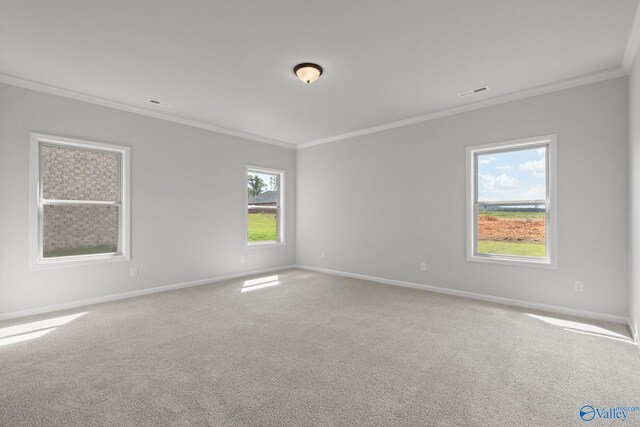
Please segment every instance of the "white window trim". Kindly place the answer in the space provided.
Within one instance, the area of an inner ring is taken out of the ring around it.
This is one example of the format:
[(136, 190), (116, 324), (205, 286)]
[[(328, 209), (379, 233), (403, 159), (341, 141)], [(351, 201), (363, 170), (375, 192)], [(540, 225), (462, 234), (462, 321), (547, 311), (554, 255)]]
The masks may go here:
[[(553, 269), (557, 269), (557, 214), (558, 210), (557, 199), (557, 138), (555, 134), (536, 137), (467, 147), (466, 170), (467, 174), (466, 207), (467, 260), (473, 262)], [(479, 152), (485, 153), (505, 151), (511, 149), (522, 149), (534, 146), (548, 143), (547, 158), (547, 198), (546, 236), (547, 250), (549, 255), (548, 259), (541, 259), (503, 255), (475, 255), (476, 236), (476, 214), (474, 216), (476, 188), (476, 173), (475, 154)]]
[[(129, 260), (130, 256), (130, 148), (128, 147), (35, 133), (30, 133), (30, 186), (29, 209), (29, 239), (30, 267), (34, 269), (80, 265)], [(60, 146), (115, 152), (121, 154), (121, 198), (119, 214), (119, 239), (118, 243), (119, 253), (97, 254), (51, 258), (44, 258), (42, 254), (43, 248), (41, 216), (42, 218), (41, 203), (40, 143), (47, 143)]]
[[(284, 246), (286, 243), (285, 237), (286, 233), (285, 209), (284, 197), (285, 193), (285, 172), (286, 171), (258, 166), (247, 165), (245, 168), (244, 183), (244, 194), (245, 192), (243, 211), (244, 209), (244, 240), (246, 248), (259, 248), (279, 246)], [(250, 171), (255, 172), (269, 174), (280, 174), (280, 180), (278, 194), (278, 199), (279, 209), (278, 222), (277, 226), (279, 235), (277, 241), (253, 242), (248, 242), (248, 205), (249, 197), (247, 189), (247, 178)]]

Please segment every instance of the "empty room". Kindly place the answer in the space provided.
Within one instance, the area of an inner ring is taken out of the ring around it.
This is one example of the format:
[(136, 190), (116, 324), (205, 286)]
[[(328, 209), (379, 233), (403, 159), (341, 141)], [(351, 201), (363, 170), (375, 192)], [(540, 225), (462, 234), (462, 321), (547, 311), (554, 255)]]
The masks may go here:
[(640, 425), (640, 0), (270, 0), (0, 0), (0, 426), (373, 426), (521, 426)]

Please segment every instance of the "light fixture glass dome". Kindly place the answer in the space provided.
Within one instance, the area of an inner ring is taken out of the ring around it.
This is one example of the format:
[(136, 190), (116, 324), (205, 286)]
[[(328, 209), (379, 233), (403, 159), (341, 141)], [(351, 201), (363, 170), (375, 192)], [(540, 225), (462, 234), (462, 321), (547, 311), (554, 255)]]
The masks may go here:
[(302, 63), (295, 66), (293, 71), (300, 80), (306, 83), (312, 83), (318, 79), (323, 72), (322, 67), (316, 64), (310, 63)]

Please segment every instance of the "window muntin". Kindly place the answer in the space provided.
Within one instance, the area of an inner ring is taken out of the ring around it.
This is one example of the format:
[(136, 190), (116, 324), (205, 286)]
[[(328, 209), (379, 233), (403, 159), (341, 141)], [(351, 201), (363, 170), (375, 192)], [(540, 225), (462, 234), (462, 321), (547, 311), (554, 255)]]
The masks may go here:
[(260, 245), (279, 244), (284, 243), (283, 234), (283, 192), (284, 172), (270, 169), (248, 167), (246, 175), (247, 181), (247, 219), (246, 223), (247, 231), (246, 237), (248, 246)]
[(32, 222), (37, 229), (34, 250), (35, 265), (65, 262), (128, 258), (128, 148), (33, 134), (32, 139), (34, 181), (36, 186), (35, 218)]
[(527, 263), (531, 264), (554, 265), (555, 235), (551, 222), (554, 206), (552, 194), (552, 161), (555, 140), (554, 136), (468, 148), (468, 161), (471, 172), (471, 192), (468, 209), (470, 213), (469, 230), (468, 259), (475, 261)]

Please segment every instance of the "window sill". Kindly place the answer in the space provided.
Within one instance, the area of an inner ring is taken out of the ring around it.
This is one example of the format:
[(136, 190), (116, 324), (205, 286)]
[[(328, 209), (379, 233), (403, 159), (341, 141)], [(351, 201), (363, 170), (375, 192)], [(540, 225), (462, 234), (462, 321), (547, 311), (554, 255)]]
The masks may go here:
[(247, 248), (259, 248), (272, 247), (285, 246), (285, 242), (277, 241), (269, 241), (267, 242), (247, 242), (246, 245)]
[(39, 259), (31, 264), (31, 269), (35, 270), (44, 269), (66, 267), (70, 267), (86, 265), (108, 263), (125, 261), (129, 261), (130, 259), (129, 255), (117, 254), (105, 254), (101, 255), (74, 256), (45, 259)]
[(467, 261), (481, 263), (506, 265), (520, 267), (524, 267), (548, 269), (557, 269), (557, 265), (553, 260), (541, 259), (540, 260), (505, 256), (486, 256), (472, 255), (467, 257)]

